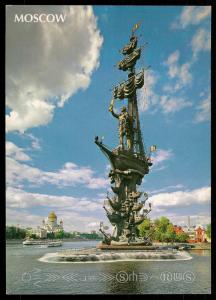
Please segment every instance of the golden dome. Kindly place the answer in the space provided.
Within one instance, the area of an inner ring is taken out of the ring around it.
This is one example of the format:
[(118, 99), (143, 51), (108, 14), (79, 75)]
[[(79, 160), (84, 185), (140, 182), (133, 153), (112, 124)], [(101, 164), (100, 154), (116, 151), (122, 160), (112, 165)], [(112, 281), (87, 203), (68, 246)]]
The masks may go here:
[(50, 212), (50, 213), (48, 217), (48, 218), (50, 221), (54, 221), (58, 218), (57, 217), (54, 211)]

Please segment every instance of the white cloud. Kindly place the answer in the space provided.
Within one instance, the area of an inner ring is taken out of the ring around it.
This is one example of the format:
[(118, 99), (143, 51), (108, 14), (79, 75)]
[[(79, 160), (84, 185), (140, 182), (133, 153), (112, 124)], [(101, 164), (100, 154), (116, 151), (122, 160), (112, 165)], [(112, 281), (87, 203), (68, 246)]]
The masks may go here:
[(154, 194), (157, 194), (162, 192), (166, 192), (170, 190), (181, 189), (179, 188), (184, 188), (184, 185), (180, 184), (176, 184), (178, 185), (173, 185), (167, 186), (163, 188), (162, 188), (156, 190), (148, 191), (149, 195), (152, 194), (150, 195)]
[(206, 225), (210, 223), (211, 223), (211, 217), (210, 212), (202, 211), (196, 214), (196, 215), (189, 213), (187, 215), (183, 214), (178, 214), (170, 212), (164, 212), (164, 210), (158, 210), (158, 214), (156, 215), (155, 213), (153, 218), (157, 218), (161, 216), (165, 216), (169, 218), (170, 221), (174, 224), (181, 226), (188, 226), (188, 216), (190, 216), (190, 224), (191, 226), (195, 225)]
[(151, 155), (151, 159), (153, 164), (153, 167), (158, 167), (156, 168), (164, 167), (160, 165), (165, 161), (169, 160), (173, 157), (173, 153), (171, 149), (168, 150), (158, 149), (156, 152)]
[(22, 161), (27, 161), (31, 160), (31, 158), (23, 152), (23, 149), (18, 147), (13, 143), (9, 141), (6, 141), (6, 156), (14, 158), (15, 160)]
[(175, 79), (175, 81), (172, 85), (170, 84), (166, 84), (162, 90), (167, 91), (171, 93), (175, 92), (191, 84), (193, 78), (191, 72), (190, 74), (191, 63), (187, 62), (181, 65), (179, 63), (180, 54), (179, 50), (177, 50), (170, 54), (168, 58), (163, 64), (168, 67), (168, 74), (169, 78), (174, 79)]
[(197, 112), (195, 116), (195, 122), (200, 123), (198, 122), (202, 122), (209, 121), (211, 117), (211, 99), (210, 92), (209, 94), (200, 104), (197, 108)]
[(163, 111), (165, 114), (172, 113), (182, 110), (184, 108), (192, 106), (192, 102), (189, 101), (181, 97), (177, 97), (164, 95), (160, 97), (160, 105), (163, 110)]
[(210, 16), (211, 12), (211, 6), (185, 6), (182, 11), (181, 15), (171, 24), (171, 29), (183, 29), (190, 25), (196, 25), (198, 24), (205, 19)]
[(175, 63), (179, 60), (180, 54), (179, 50), (177, 50), (173, 52), (168, 58), (166, 62), (167, 65), (171, 65)]
[(30, 134), (25, 133), (24, 135), (30, 138), (32, 142), (31, 145), (32, 149), (37, 150), (41, 150), (40, 140), (32, 134), (28, 133)]
[[(76, 212), (71, 209), (62, 209), (58, 208), (55, 210), (58, 220), (63, 219), (63, 225), (65, 231), (70, 231), (89, 232), (94, 229), (97, 230), (99, 229), (99, 225), (97, 226), (101, 220), (96, 217), (82, 215), (80, 212)], [(42, 220), (47, 217), (47, 213), (43, 213), (43, 211), (41, 208), (41, 215), (33, 213), (26, 209), (7, 208), (6, 215), (7, 225), (15, 225), (19, 224), (23, 227), (30, 227), (35, 228), (42, 225)], [(53, 210), (50, 206), (50, 211)]]
[(149, 202), (151, 202), (154, 208), (155, 207), (163, 208), (178, 207), (182, 207), (189, 206), (195, 204), (200, 205), (198, 204), (202, 204), (204, 205), (210, 203), (211, 197), (211, 188), (209, 187), (203, 187), (201, 188), (189, 191), (178, 191), (167, 193), (160, 193), (149, 197)]
[(63, 167), (59, 170), (55, 172), (49, 171), (44, 171), (40, 169), (33, 167), (23, 163), (19, 163), (19, 162), (10, 157), (7, 157), (6, 162), (6, 176), (7, 184), (15, 187), (20, 184), (26, 181), (33, 186), (41, 186), (45, 184), (49, 184), (54, 185), (60, 188), (68, 186), (74, 186), (79, 184), (83, 185), (88, 188), (93, 189), (101, 188), (106, 187), (108, 183), (108, 179), (101, 177), (95, 177), (94, 172), (90, 167), (80, 167), (75, 164), (71, 162), (65, 163)]
[[(7, 225), (20, 223), (23, 226), (35, 227), (41, 225), (43, 218), (47, 217), (47, 210), (56, 212), (58, 219), (63, 219), (65, 230), (69, 230), (88, 231), (88, 232), (94, 229), (99, 229), (99, 223), (101, 220), (94, 216), (96, 214), (101, 216), (102, 220), (106, 217), (103, 210), (101, 202), (102, 199), (97, 196), (93, 199), (85, 197), (77, 197), (60, 195), (51, 195), (40, 193), (27, 192), (21, 188), (8, 187), (6, 191), (6, 200), (7, 208), (6, 213)], [(38, 211), (40, 211), (40, 216), (33, 211), (36, 206)], [(86, 216), (86, 212), (91, 212), (92, 215)]]
[(159, 97), (155, 91), (154, 90), (156, 82), (157, 84), (158, 76), (155, 71), (151, 70), (147, 70), (149, 71), (145, 72), (145, 80), (144, 87), (141, 89), (137, 91), (137, 95), (139, 108), (141, 112), (147, 111), (150, 107), (154, 106), (158, 103)]
[(173, 113), (181, 110), (186, 107), (192, 106), (192, 102), (189, 101), (183, 97), (176, 96), (176, 97), (170, 95), (190, 85), (193, 79), (192, 75), (190, 71), (191, 65), (189, 62), (186, 62), (181, 65), (179, 63), (180, 54), (179, 50), (172, 52), (167, 59), (163, 64), (168, 67), (168, 75), (173, 83), (169, 83), (163, 86), (163, 91), (168, 93), (165, 95), (159, 96), (155, 91), (155, 86), (158, 80), (158, 76), (157, 73), (151, 70), (146, 73), (144, 88), (138, 91), (137, 95), (138, 99), (138, 103), (140, 112), (144, 112), (153, 108), (155, 109), (149, 112), (154, 113), (160, 109), (164, 114)]
[(33, 193), (27, 192), (21, 189), (10, 187), (8, 187), (6, 193), (7, 207), (14, 208), (26, 208), (37, 207), (42, 206), (48, 208), (50, 207), (54, 209), (64, 208), (65, 209), (71, 209), (74, 211), (93, 211), (97, 210), (102, 209), (101, 204), (85, 197), (80, 197), (80, 198), (68, 196), (60, 196), (43, 194), (37, 193)]
[(201, 28), (199, 29), (198, 29), (192, 39), (191, 44), (192, 49), (193, 53), (193, 59), (196, 59), (199, 52), (203, 51), (207, 51), (211, 49), (211, 37), (210, 32), (202, 28)]
[[(99, 65), (99, 54), (103, 39), (97, 27), (97, 21), (91, 6), (43, 6), (12, 6), (7, 9), (6, 38), (6, 46), (7, 50), (6, 61), (6, 105), (11, 109), (10, 113), (6, 116), (6, 127), (7, 131), (18, 130), (22, 132), (29, 128), (48, 124), (52, 119), (56, 105), (63, 106), (70, 96), (74, 95), (79, 89), (85, 89), (89, 86), (92, 73)], [(65, 23), (14, 23), (14, 17), (15, 13), (19, 14), (32, 13), (51, 12), (67, 14)]]

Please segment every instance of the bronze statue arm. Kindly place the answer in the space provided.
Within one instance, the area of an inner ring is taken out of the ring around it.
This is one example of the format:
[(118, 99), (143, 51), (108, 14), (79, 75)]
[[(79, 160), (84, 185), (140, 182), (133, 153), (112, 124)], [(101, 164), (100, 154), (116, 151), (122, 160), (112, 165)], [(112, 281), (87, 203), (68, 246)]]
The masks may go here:
[(114, 112), (113, 108), (114, 104), (114, 98), (113, 100), (112, 98), (111, 103), (109, 107), (109, 110), (115, 118), (119, 118), (120, 115)]

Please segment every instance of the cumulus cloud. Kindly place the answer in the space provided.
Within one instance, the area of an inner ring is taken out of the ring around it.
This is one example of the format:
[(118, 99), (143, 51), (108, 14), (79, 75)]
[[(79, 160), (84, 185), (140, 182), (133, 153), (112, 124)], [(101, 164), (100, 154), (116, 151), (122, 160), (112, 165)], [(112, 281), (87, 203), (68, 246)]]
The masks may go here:
[[(138, 103), (140, 112), (144, 112), (148, 110), (153, 113), (159, 110), (159, 108), (162, 113), (166, 114), (178, 112), (184, 108), (192, 106), (192, 102), (184, 97), (175, 96), (171, 96), (178, 91), (182, 90), (182, 89), (191, 85), (193, 78), (190, 69), (193, 63), (187, 62), (180, 64), (179, 62), (180, 54), (180, 50), (176, 50), (168, 56), (167, 60), (162, 63), (168, 68), (168, 78), (170, 79), (170, 83), (168, 83), (163, 86), (163, 90), (166, 94), (160, 96), (155, 90), (155, 86), (157, 82), (159, 77), (155, 71), (151, 70), (146, 72), (144, 88), (138, 91)], [(153, 110), (149, 109), (153, 108)]]
[(201, 28), (199, 29), (198, 29), (192, 39), (191, 44), (192, 49), (193, 53), (193, 58), (196, 59), (199, 52), (203, 51), (207, 51), (211, 49), (211, 37), (210, 32), (202, 28)]
[[(65, 231), (70, 231), (89, 232), (94, 229), (97, 230), (99, 229), (99, 225), (100, 220), (96, 217), (92, 216), (86, 216), (79, 212), (76, 212), (70, 209), (59, 209), (55, 210), (56, 214), (57, 214), (58, 220), (63, 219), (63, 225)], [(33, 213), (27, 209), (6, 208), (6, 215), (7, 225), (15, 225), (19, 224), (24, 227), (31, 227), (35, 228), (38, 226), (42, 225), (42, 220), (48, 216), (49, 210), (46, 214), (42, 209), (41, 214)], [(53, 210), (50, 206), (50, 211)]]
[[(18, 130), (22, 132), (29, 128), (48, 124), (52, 119), (56, 106), (62, 107), (66, 101), (80, 89), (85, 89), (89, 86), (92, 73), (99, 65), (99, 55), (103, 39), (97, 27), (97, 21), (91, 6), (47, 6), (12, 6), (7, 9), (6, 32), (6, 47), (7, 51), (6, 60), (6, 104), (11, 111), (6, 116), (6, 127), (7, 131)], [(14, 23), (14, 14), (24, 14), (26, 13), (62, 13), (66, 15), (66, 19), (64, 23)]]
[(195, 122), (200, 123), (198, 122), (202, 122), (209, 121), (211, 117), (211, 99), (210, 92), (207, 97), (202, 100), (200, 104), (199, 104), (197, 108), (197, 112), (195, 116)]
[(170, 212), (166, 212), (163, 210), (158, 210), (157, 214), (152, 213), (154, 219), (163, 216), (167, 216), (171, 222), (172, 223), (181, 226), (188, 226), (188, 216), (190, 216), (190, 224), (191, 226), (196, 225), (194, 226), (201, 225), (206, 225), (210, 223), (211, 223), (211, 219), (210, 210), (209, 212), (201, 210), (200, 212), (194, 215), (193, 213), (183, 214), (179, 214)]
[(41, 206), (54, 209), (63, 208), (73, 209), (73, 211), (92, 211), (96, 210), (101, 209), (101, 205), (97, 202), (92, 200), (85, 197), (81, 197), (79, 198), (75, 197), (51, 195), (36, 193), (30, 193), (18, 188), (8, 187), (6, 192), (7, 202), (7, 207), (14, 208), (24, 208), (37, 207)]
[[(206, 212), (200, 213), (196, 215), (190, 215), (190, 222), (191, 226), (193, 225), (197, 226), (198, 225), (206, 225), (211, 223), (211, 218), (210, 211), (208, 215)], [(184, 216), (172, 216), (172, 220), (177, 224), (185, 226), (188, 226), (188, 216), (182, 215)]]
[(196, 189), (189, 191), (178, 191), (167, 193), (160, 193), (149, 197), (149, 201), (151, 202), (154, 207), (163, 208), (178, 207), (182, 207), (189, 206), (195, 204), (200, 205), (198, 204), (206, 205), (204, 204), (209, 204), (211, 199), (211, 188), (209, 187), (201, 187), (203, 188)]
[(22, 161), (28, 161), (32, 159), (26, 154), (25, 154), (23, 149), (19, 147), (18, 147), (13, 143), (9, 141), (6, 141), (6, 156), (14, 158), (15, 160)]
[[(179, 60), (180, 54), (179, 50), (174, 51), (171, 55), (170, 53), (170, 55), (165, 63), (166, 65), (171, 66), (172, 66)], [(175, 69), (174, 71), (169, 69), (169, 73), (170, 77), (174, 77), (176, 74)]]
[(211, 6), (185, 6), (182, 11), (182, 12), (178, 18), (171, 24), (171, 29), (183, 29), (190, 25), (196, 25), (211, 15)]
[(31, 145), (32, 149), (37, 150), (41, 150), (41, 147), (39, 138), (35, 137), (33, 134), (29, 133), (28, 134), (26, 133), (23, 135), (29, 138), (30, 138), (31, 142)]
[(148, 70), (145, 74), (145, 80), (144, 87), (141, 89), (137, 91), (138, 102), (139, 108), (141, 112), (147, 111), (150, 107), (154, 106), (158, 103), (159, 97), (155, 91), (155, 86), (158, 80), (158, 76), (156, 72), (152, 70)]
[(154, 167), (158, 166), (157, 167), (161, 165), (164, 161), (170, 160), (173, 156), (173, 151), (171, 149), (167, 150), (162, 149), (158, 149), (155, 153), (152, 154), (152, 159), (153, 165)]
[(184, 188), (184, 185), (180, 184), (176, 184), (178, 185), (174, 185), (166, 186), (163, 188), (158, 189), (150, 191), (147, 192), (152, 195), (154, 194), (157, 194), (163, 192), (168, 192), (166, 191), (180, 189)]
[[(168, 68), (168, 75), (171, 79), (175, 79), (174, 85), (168, 84), (163, 87), (164, 92), (168, 94), (160, 96), (155, 91), (155, 86), (158, 80), (158, 75), (152, 70), (147, 72), (146, 75), (144, 88), (143, 88), (137, 92), (139, 109), (141, 113), (150, 110), (151, 114), (159, 110), (165, 114), (174, 113), (181, 110), (186, 107), (192, 106), (192, 102), (191, 102), (184, 98), (176, 96), (176, 97), (170, 95), (175, 92), (190, 84), (192, 80), (192, 75), (190, 72), (190, 64), (186, 63), (179, 65), (178, 61), (181, 53), (177, 50), (170, 55), (164, 63)], [(151, 107), (153, 110), (151, 111)]]
[(7, 184), (15, 187), (24, 182), (31, 184), (31, 186), (41, 186), (45, 184), (50, 184), (58, 187), (75, 186), (79, 184), (83, 185), (88, 188), (93, 189), (101, 188), (107, 186), (109, 180), (102, 177), (96, 177), (93, 170), (89, 167), (80, 167), (75, 164), (71, 162), (65, 163), (63, 167), (59, 170), (55, 172), (51, 171), (44, 171), (38, 168), (34, 167), (28, 165), (17, 161), (11, 157), (7, 157), (6, 162), (6, 176)]
[(183, 108), (192, 106), (192, 102), (189, 101), (181, 97), (177, 97), (164, 95), (160, 97), (160, 104), (165, 114), (172, 113), (182, 110)]
[(191, 84), (193, 78), (191, 72), (190, 73), (191, 63), (189, 62), (183, 63), (181, 66), (179, 63), (180, 54), (179, 50), (177, 50), (172, 53), (171, 53), (167, 59), (163, 64), (168, 67), (168, 75), (170, 79), (175, 79), (175, 82), (171, 85), (165, 85), (164, 90), (164, 91), (175, 92)]

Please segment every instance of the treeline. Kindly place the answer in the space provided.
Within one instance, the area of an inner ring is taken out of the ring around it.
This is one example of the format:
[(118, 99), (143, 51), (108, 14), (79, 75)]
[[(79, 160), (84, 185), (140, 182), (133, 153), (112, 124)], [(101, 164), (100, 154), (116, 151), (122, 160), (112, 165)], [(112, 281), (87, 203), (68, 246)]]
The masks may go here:
[[(84, 233), (66, 232), (62, 230), (61, 231), (54, 233), (47, 233), (47, 239), (65, 239), (69, 238), (73, 239), (77, 238), (84, 239), (88, 239), (93, 240), (97, 239), (99, 240), (103, 238), (95, 232), (91, 233)], [(14, 226), (6, 226), (6, 238), (7, 240), (14, 239), (23, 239), (29, 237), (27, 238), (39, 239), (39, 238), (35, 233), (31, 233), (31, 231), (27, 229), (18, 228)]]
[(179, 242), (183, 243), (188, 241), (189, 237), (185, 232), (182, 232), (176, 233), (173, 225), (167, 217), (162, 217), (158, 219), (155, 219), (153, 223), (151, 223), (150, 219), (147, 219), (142, 222), (138, 227), (140, 236), (143, 237), (148, 236), (149, 233), (152, 232), (151, 237), (152, 240), (155, 241), (171, 243), (175, 242)]
[(47, 238), (58, 239), (85, 239), (96, 240), (100, 240), (103, 238), (95, 232), (93, 233), (89, 233), (73, 232), (69, 233), (62, 230), (54, 234), (50, 233), (47, 234)]
[(6, 239), (24, 239), (26, 236), (27, 230), (25, 229), (17, 228), (14, 226), (6, 226)]

